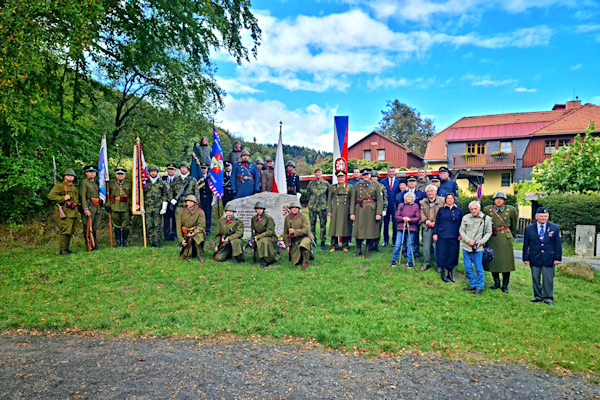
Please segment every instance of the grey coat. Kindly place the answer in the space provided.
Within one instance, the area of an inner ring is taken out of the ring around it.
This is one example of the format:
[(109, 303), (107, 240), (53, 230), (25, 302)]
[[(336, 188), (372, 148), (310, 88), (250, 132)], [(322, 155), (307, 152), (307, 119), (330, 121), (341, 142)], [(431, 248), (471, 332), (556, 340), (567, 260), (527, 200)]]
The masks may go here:
[(461, 245), (462, 249), (473, 253), (473, 247), (467, 244), (471, 240), (480, 241), (481, 245), (474, 251), (477, 252), (483, 251), (483, 247), (492, 235), (492, 223), (491, 218), (480, 212), (480, 214), (476, 217), (469, 213), (464, 216), (459, 229), (459, 233), (461, 237)]

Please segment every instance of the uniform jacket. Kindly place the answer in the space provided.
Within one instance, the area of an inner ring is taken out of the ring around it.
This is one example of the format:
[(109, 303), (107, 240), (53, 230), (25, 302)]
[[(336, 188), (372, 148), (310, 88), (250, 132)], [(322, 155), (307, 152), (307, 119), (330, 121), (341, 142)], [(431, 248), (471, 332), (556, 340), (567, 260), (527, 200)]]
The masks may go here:
[(178, 204), (179, 207), (185, 207), (185, 198), (189, 195), (196, 195), (197, 189), (197, 180), (188, 173), (188, 174), (184, 181), (180, 175), (175, 177), (169, 191), (169, 201), (177, 197), (179, 193), (184, 187), (187, 182), (189, 183), (186, 189), (179, 199)]
[(219, 219), (217, 229), (215, 236), (216, 242), (219, 243), (222, 237), (230, 239), (228, 240), (237, 239), (241, 239), (244, 232), (244, 228), (243, 221), (237, 218), (233, 217), (229, 220), (226, 215)]
[(318, 184), (316, 180), (310, 181), (307, 187), (307, 194), (309, 199), (308, 204), (308, 208), (310, 211), (317, 212), (322, 211), (327, 209), (327, 205), (328, 191), (330, 186), (328, 182), (322, 179)]
[(232, 187), (231, 189), (232, 182), (231, 184), (232, 176), (232, 172), (229, 173), (229, 176), (225, 170), (223, 173), (223, 184), (224, 192), (223, 196), (224, 198), (228, 195), (232, 195)]
[(391, 177), (385, 177), (380, 183), (385, 187), (388, 201), (388, 207), (387, 205), (388, 212), (395, 212), (395, 201), (396, 197), (399, 192), (399, 188), (400, 178), (396, 177), (393, 180), (393, 185), (390, 185)]
[(335, 184), (330, 187), (328, 196), (327, 207), (327, 212), (331, 214), (329, 230), (329, 236), (340, 237), (347, 237), (351, 235), (350, 220), (350, 205), (353, 188), (350, 184)]
[(111, 180), (108, 185), (109, 185), (109, 191), (111, 204), (110, 204), (112, 211), (117, 212), (123, 212), (130, 211), (131, 207), (131, 199), (132, 185), (131, 181), (125, 180), (122, 183), (117, 180)]
[[(51, 201), (56, 204), (61, 205), (64, 212), (67, 218), (78, 218), (79, 192), (73, 184), (69, 184), (64, 181), (63, 182), (59, 182), (53, 186), (47, 197)], [(67, 207), (64, 197), (67, 193), (71, 198), (69, 201), (76, 207)], [(59, 212), (58, 207), (54, 207), (56, 208), (55, 213), (58, 219)]]
[(249, 161), (247, 162), (238, 162), (233, 164), (231, 184), (232, 182), (232, 190), (235, 195), (235, 198), (239, 198), (249, 196), (259, 192), (260, 190), (259, 172), (255, 164)]
[(449, 179), (445, 180), (441, 180), (440, 178), (440, 186), (437, 193), (440, 197), (444, 197), (448, 193), (452, 193), (456, 196), (458, 197), (459, 192), (458, 191), (458, 187), (456, 182), (452, 180)]
[(157, 179), (156, 183), (152, 183), (152, 179), (148, 179), (146, 184), (146, 188), (144, 188), (144, 204), (147, 211), (158, 211), (162, 208), (162, 203), (167, 201), (168, 196), (165, 183), (161, 179)]
[(194, 227), (195, 227), (195, 234), (193, 237), (194, 242), (199, 245), (205, 240), (205, 214), (201, 209), (195, 208), (191, 210), (186, 207), (178, 211), (176, 219), (177, 233), (178, 241), (181, 243), (184, 239), (187, 240), (188, 236), (183, 233), (183, 227), (188, 229)]
[(562, 261), (562, 240), (559, 226), (549, 222), (546, 223), (543, 241), (539, 241), (538, 222), (529, 225), (525, 228), (523, 248), (523, 261), (529, 261), (530, 265), (540, 267), (538, 266), (553, 267), (555, 261)]
[[(483, 212), (487, 215), (491, 217), (492, 223), (492, 236), (489, 240), (487, 245), (494, 250), (494, 258), (490, 263), (488, 268), (490, 272), (510, 272), (515, 270), (514, 254), (513, 249), (513, 243), (517, 228), (518, 212), (515, 207), (508, 205), (504, 205), (503, 209), (497, 211), (498, 216), (494, 210), (494, 205), (484, 207)], [(504, 229), (505, 224), (510, 230), (497, 230)]]
[[(83, 210), (89, 210), (93, 214), (97, 214), (101, 213), (101, 208), (99, 202), (99, 188), (98, 184), (95, 180), (83, 179), (80, 185), (79, 194)], [(95, 201), (98, 206), (93, 205)]]
[(202, 175), (198, 179), (198, 199), (201, 204), (205, 205), (211, 203), (213, 198), (213, 194), (209, 186), (210, 173), (208, 171), (205, 179)]
[(445, 203), (443, 198), (436, 196), (432, 203), (427, 197), (419, 202), (421, 210), (421, 225), (425, 231), (429, 229), (426, 223), (428, 221), (435, 223), (437, 214), (439, 210), (443, 207)]
[(364, 181), (355, 186), (353, 190), (350, 207), (350, 213), (355, 216), (353, 232), (353, 236), (358, 239), (375, 239), (379, 237), (380, 231), (380, 225), (376, 219), (377, 215), (381, 216), (383, 211), (383, 197), (381, 192), (381, 188), (378, 183), (364, 183)]
[(171, 183), (169, 183), (169, 178), (171, 178), (167, 175), (165, 175), (161, 177), (161, 178), (165, 184), (167, 191), (168, 194), (170, 190), (170, 185), (171, 185), (175, 178), (175, 176), (172, 177)]
[(287, 194), (290, 194), (295, 195), (300, 192), (300, 183), (299, 176), (296, 174), (292, 172), (290, 173), (286, 171), (286, 178)]
[[(284, 240), (291, 254), (291, 259), (292, 265), (296, 265), (301, 261), (302, 257), (301, 249), (310, 250), (311, 246), (311, 240), (309, 237), (310, 227), (308, 218), (299, 211), (298, 214), (294, 215), (290, 213), (284, 218)], [(294, 236), (290, 238), (289, 233), (290, 228), (294, 228)]]

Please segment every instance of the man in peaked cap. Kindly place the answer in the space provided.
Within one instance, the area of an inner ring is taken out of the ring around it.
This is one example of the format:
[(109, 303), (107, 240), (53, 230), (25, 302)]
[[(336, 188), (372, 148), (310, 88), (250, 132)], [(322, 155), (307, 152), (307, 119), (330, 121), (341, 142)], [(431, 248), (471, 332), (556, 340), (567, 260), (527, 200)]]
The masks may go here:
[(158, 166), (150, 166), (149, 171), (149, 178), (144, 189), (144, 203), (146, 214), (146, 222), (148, 237), (150, 243), (150, 247), (162, 247), (161, 242), (161, 216), (165, 214), (167, 210), (167, 201), (168, 195), (165, 183), (158, 176)]
[(126, 170), (120, 167), (115, 170), (116, 179), (109, 182), (110, 204), (109, 211), (112, 215), (112, 222), (116, 238), (116, 247), (122, 246), (128, 248), (128, 237), (130, 225), (131, 200), (132, 186), (132, 182), (126, 179)]
[(203, 211), (197, 207), (197, 198), (193, 195), (188, 195), (185, 199), (186, 206), (177, 211), (177, 236), (182, 248), (180, 254), (181, 259), (197, 257), (200, 262), (204, 262), (205, 224), (205, 215)]
[(265, 159), (266, 167), (262, 174), (261, 181), (261, 192), (272, 192), (273, 183), (274, 175), (274, 162), (268, 155)]
[(252, 195), (259, 192), (260, 190), (259, 172), (255, 164), (249, 161), (250, 153), (246, 150), (241, 151), (241, 161), (233, 164), (232, 174), (234, 179), (232, 179), (232, 191), (235, 198), (240, 198)]
[[(169, 241), (173, 241), (177, 240), (176, 223), (176, 216), (175, 211), (172, 207), (168, 207), (164, 215), (164, 236), (165, 240)], [(167, 192), (167, 201), (170, 192), (171, 186), (174, 181), (177, 168), (176, 163), (170, 163), (166, 165), (167, 171), (167, 175), (163, 176), (162, 179), (165, 185)]]
[(366, 259), (370, 258), (370, 249), (373, 241), (379, 239), (380, 229), (379, 221), (381, 220), (383, 212), (383, 198), (379, 184), (375, 185), (371, 184), (371, 170), (365, 169), (361, 171), (363, 182), (357, 183), (354, 188), (351, 200), (350, 209), (350, 219), (354, 221), (353, 236), (356, 240), (357, 248), (357, 252), (353, 255), (356, 257), (362, 255), (362, 242), (366, 240), (365, 257)]
[(211, 232), (212, 218), (212, 212), (213, 194), (209, 186), (210, 172), (208, 164), (202, 161), (201, 166), (201, 175), (198, 179), (198, 190), (199, 196), (200, 206), (204, 212), (206, 217), (206, 222), (205, 227), (207, 236), (210, 236)]
[(70, 249), (70, 242), (76, 226), (78, 214), (77, 210), (79, 203), (79, 192), (76, 188), (73, 183), (76, 176), (74, 170), (69, 168), (63, 172), (63, 176), (64, 180), (55, 184), (52, 188), (47, 197), (51, 201), (56, 205), (55, 214), (59, 228), (59, 255), (68, 255), (73, 253)]
[[(348, 252), (348, 242), (352, 233), (350, 217), (350, 205), (353, 189), (352, 185), (345, 182), (346, 176), (345, 171), (338, 171), (336, 175), (337, 183), (330, 186), (327, 203), (327, 212), (330, 219), (329, 236), (331, 236), (331, 245), (330, 252), (334, 252), (339, 244), (343, 252)], [(338, 243), (339, 238), (341, 238), (341, 244)]]
[(450, 171), (446, 166), (441, 166), (438, 171), (440, 182), (440, 186), (438, 189), (438, 196), (444, 197), (448, 193), (452, 193), (456, 196), (456, 200), (458, 204), (458, 193), (459, 195), (457, 183), (449, 178)]
[(223, 206), (225, 207), (229, 201), (233, 200), (234, 196), (232, 190), (232, 164), (228, 161), (224, 162), (223, 182), (223, 186), (224, 190), (222, 200)]
[[(82, 206), (82, 210), (81, 214), (84, 236), (85, 239), (90, 241), (91, 250), (97, 249), (97, 234), (100, 224), (102, 214), (101, 201), (99, 195), (99, 187), (96, 180), (97, 170), (94, 166), (90, 165), (84, 167), (86, 178), (81, 181), (79, 188), (79, 196)], [(91, 232), (89, 233), (92, 237), (88, 238), (86, 234), (88, 227), (88, 221), (91, 221)]]

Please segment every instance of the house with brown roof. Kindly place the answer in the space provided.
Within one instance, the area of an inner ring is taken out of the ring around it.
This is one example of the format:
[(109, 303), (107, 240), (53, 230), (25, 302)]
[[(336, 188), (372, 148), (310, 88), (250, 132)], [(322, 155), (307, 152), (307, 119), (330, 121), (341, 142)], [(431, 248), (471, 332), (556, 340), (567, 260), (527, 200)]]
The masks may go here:
[(440, 159), (444, 158), (447, 166), (454, 170), (483, 172), (483, 179), (479, 177), (458, 180), (459, 187), (465, 190), (475, 190), (478, 184), (482, 184), (483, 194), (491, 194), (500, 190), (510, 194), (514, 193), (513, 183), (528, 179), (534, 166), (542, 162), (561, 146), (568, 146), (577, 134), (583, 134), (591, 120), (600, 121), (600, 107), (592, 104), (581, 105), (581, 101), (577, 99), (563, 104), (558, 104), (548, 111), (516, 113), (468, 117), (464, 117), (431, 138), (425, 156), (425, 161), (429, 168), (442, 166)]
[(420, 167), (424, 166), (423, 158), (412, 151), (408, 148), (387, 137), (376, 131), (373, 131), (348, 148), (348, 158), (353, 159), (371, 161), (385, 161), (390, 163), (397, 168), (403, 167), (407, 168)]

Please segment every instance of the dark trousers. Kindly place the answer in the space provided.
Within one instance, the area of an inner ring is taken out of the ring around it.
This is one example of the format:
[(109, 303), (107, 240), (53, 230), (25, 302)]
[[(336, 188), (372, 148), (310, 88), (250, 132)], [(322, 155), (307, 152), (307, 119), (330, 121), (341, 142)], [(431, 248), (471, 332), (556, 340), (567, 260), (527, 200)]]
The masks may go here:
[(177, 240), (175, 211), (168, 207), (166, 212), (164, 215), (164, 232), (165, 240)]
[(212, 218), (212, 206), (211, 204), (212, 198), (208, 199), (201, 199), (200, 202), (201, 209), (203, 210), (205, 214), (206, 230), (206, 236), (209, 236), (211, 232)]
[(392, 223), (392, 242), (390, 242), (395, 244), (397, 235), (397, 222), (395, 218), (395, 210), (388, 208), (386, 214), (383, 218), (383, 237), (385, 243), (390, 243), (389, 236), (389, 228), (390, 220)]
[(542, 267), (530, 265), (531, 271), (533, 287), (534, 297), (537, 299), (541, 299), (547, 302), (553, 302), (553, 281), (555, 273), (555, 267)]
[(224, 207), (225, 207), (229, 201), (233, 200), (234, 197), (231, 190), (229, 189), (230, 190), (225, 189), (224, 192), (222, 199), (223, 208)]
[(458, 264), (459, 254), (459, 242), (457, 238), (447, 239), (439, 238), (436, 245), (436, 253), (435, 257), (437, 266), (443, 269), (449, 270), (453, 270)]

